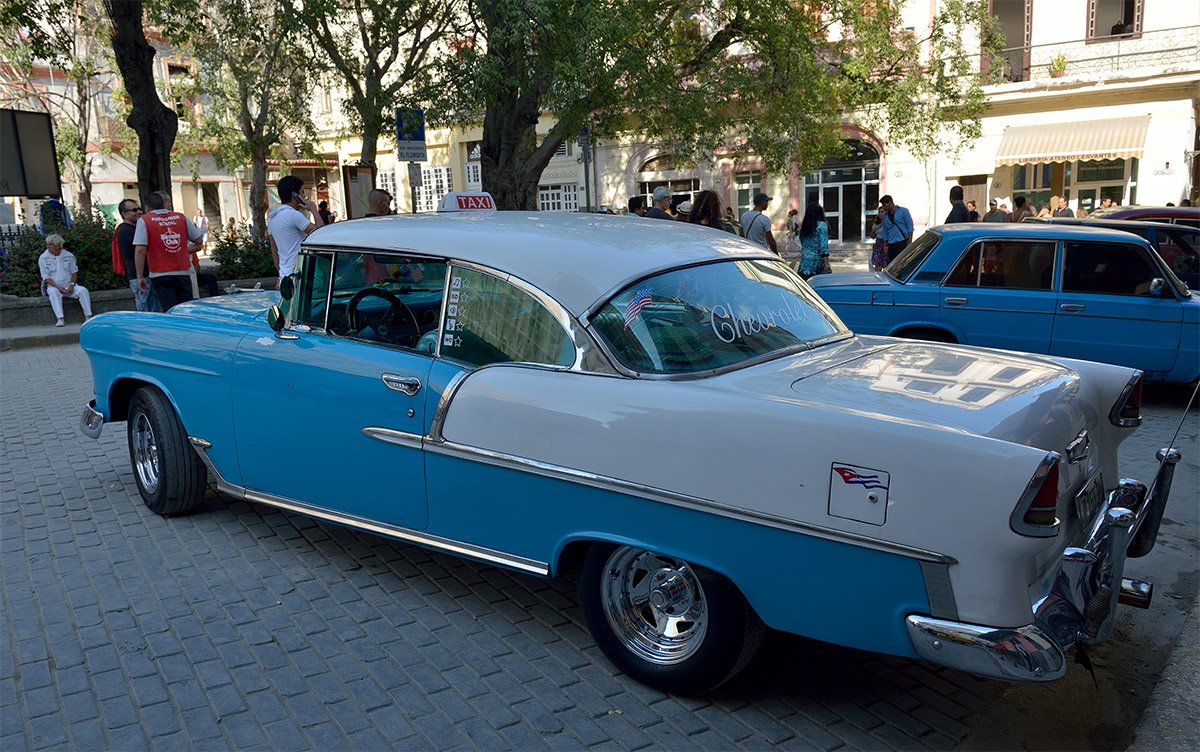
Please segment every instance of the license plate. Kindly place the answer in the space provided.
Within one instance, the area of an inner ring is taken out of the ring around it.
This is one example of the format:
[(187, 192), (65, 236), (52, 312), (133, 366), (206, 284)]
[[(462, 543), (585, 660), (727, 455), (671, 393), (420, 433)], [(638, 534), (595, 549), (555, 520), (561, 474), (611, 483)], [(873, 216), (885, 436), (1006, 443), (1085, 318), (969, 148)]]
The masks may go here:
[(1104, 498), (1104, 487), (1101, 474), (1097, 473), (1091, 477), (1080, 491), (1076, 494), (1074, 502), (1077, 515), (1085, 523), (1090, 522), (1100, 508)]

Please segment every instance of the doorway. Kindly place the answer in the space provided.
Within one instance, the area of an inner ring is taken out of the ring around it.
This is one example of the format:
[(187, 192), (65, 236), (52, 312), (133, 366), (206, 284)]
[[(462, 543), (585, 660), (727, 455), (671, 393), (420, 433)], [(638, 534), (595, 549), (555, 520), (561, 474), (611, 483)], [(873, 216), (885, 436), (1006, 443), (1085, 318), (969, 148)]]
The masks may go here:
[(819, 201), (825, 212), (831, 242), (860, 242), (864, 240), (866, 228), (870, 227), (878, 211), (880, 162), (878, 152), (868, 143), (858, 140), (845, 141), (850, 150), (850, 156), (828, 160), (820, 170), (807, 174), (805, 182), (805, 202)]

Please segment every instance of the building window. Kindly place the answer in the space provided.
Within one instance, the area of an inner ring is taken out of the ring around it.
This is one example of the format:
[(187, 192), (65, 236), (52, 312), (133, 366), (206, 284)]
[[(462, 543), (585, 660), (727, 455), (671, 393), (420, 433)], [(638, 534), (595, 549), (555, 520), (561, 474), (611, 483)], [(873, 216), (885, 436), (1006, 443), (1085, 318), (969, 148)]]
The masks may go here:
[(556, 150), (553, 156), (556, 158), (567, 157), (572, 154), (571, 145), (569, 141), (564, 140)]
[(427, 167), (422, 169), (422, 184), (416, 188), (416, 198), (417, 210), (423, 212), (431, 212), (436, 211), (438, 202), (447, 193), (453, 190), (452, 183), (451, 167)]
[(386, 191), (394, 197), (396, 195), (397, 179), (396, 172), (389, 170), (380, 170), (376, 172), (375, 181), (375, 187)]
[(734, 181), (735, 193), (735, 216), (740, 218), (742, 214), (753, 208), (753, 196), (760, 191), (760, 186), (764, 175), (758, 171), (736, 173)]
[(468, 162), (465, 166), (465, 188), (469, 191), (475, 191), (482, 190), (481, 162)]
[(1143, 0), (1089, 0), (1089, 17), (1088, 38), (1100, 40), (1115, 37), (1127, 36), (1142, 33)]
[(560, 184), (558, 185), (547, 185), (539, 186), (538, 195), (538, 210), (552, 212), (578, 212), (578, 186), (573, 184)]

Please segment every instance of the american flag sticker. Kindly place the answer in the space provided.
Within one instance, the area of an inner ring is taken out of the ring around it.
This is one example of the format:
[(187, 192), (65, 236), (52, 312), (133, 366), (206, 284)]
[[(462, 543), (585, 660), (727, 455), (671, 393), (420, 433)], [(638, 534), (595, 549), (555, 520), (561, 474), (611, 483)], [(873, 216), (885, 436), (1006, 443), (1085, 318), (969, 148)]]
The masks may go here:
[(625, 328), (629, 329), (642, 310), (644, 308), (652, 302), (652, 295), (649, 288), (642, 288), (637, 290), (625, 308)]

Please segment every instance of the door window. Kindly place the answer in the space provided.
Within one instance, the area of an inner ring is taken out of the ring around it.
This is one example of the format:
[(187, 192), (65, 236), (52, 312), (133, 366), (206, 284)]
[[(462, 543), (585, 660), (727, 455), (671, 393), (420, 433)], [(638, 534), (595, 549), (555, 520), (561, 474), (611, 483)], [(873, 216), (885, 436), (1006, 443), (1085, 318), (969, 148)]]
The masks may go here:
[(327, 322), (328, 333), (383, 344), (432, 352), (443, 293), (446, 263), (442, 261), (401, 255), (354, 252), (336, 253)]
[(325, 329), (329, 279), (332, 266), (332, 254), (301, 254), (298, 264), (296, 291), (291, 301), (290, 320), (319, 329)]
[(1052, 285), (1055, 243), (1019, 241), (984, 241), (973, 245), (962, 257), (945, 282), (949, 286), (1038, 290), (1050, 290)]
[(509, 282), (473, 269), (452, 267), (441, 338), (440, 355), (475, 366), (499, 362), (522, 362), (567, 366), (574, 362), (575, 350), (571, 338), (556, 318), (537, 300)]
[(1158, 252), (1167, 265), (1185, 284), (1194, 289), (1200, 289), (1200, 232), (1171, 226), (1156, 229)]
[(1151, 280), (1160, 275), (1142, 248), (1127, 244), (1115, 243), (1081, 242), (1066, 242), (1065, 263), (1063, 281), (1063, 292), (1078, 292), (1123, 295), (1138, 295), (1149, 291)]

